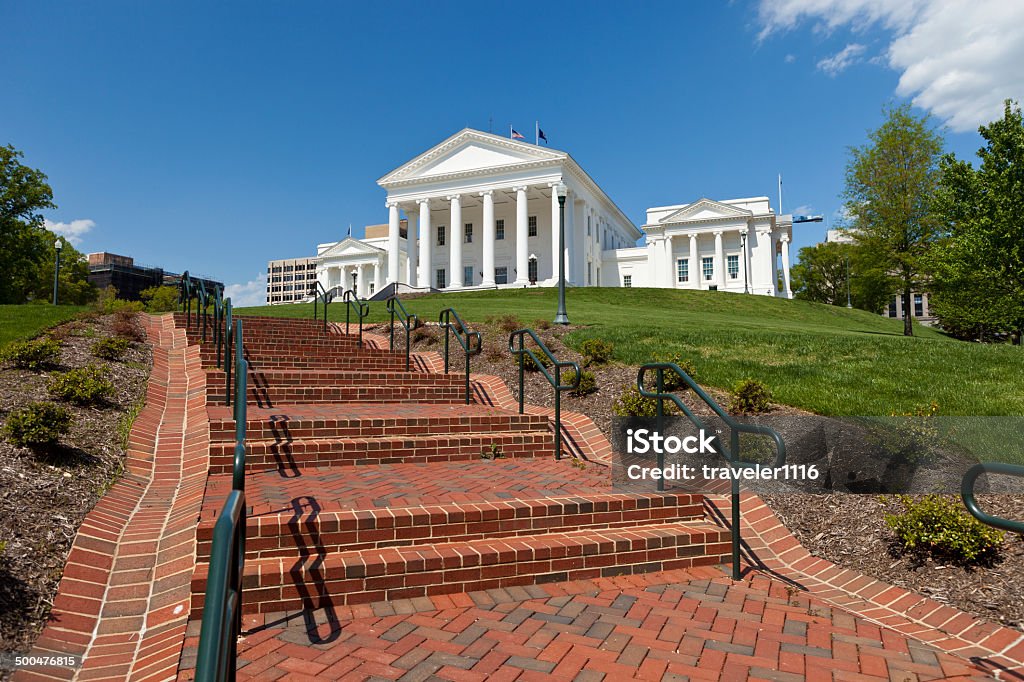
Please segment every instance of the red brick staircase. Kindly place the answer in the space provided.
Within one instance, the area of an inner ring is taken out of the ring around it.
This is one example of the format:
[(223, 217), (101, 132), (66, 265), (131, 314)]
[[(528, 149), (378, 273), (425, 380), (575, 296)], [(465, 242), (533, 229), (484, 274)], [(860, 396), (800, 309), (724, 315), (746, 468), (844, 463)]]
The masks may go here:
[[(332, 325), (327, 334), (316, 321), (244, 318), (244, 354), (249, 363), (246, 500), (248, 505), (244, 613), (279, 612), (440, 594), (657, 571), (725, 562), (729, 551), (727, 531), (705, 521), (700, 495), (614, 493), (606, 465), (590, 462), (581, 467), (552, 457), (553, 439), (548, 417), (478, 403), (464, 404), (464, 375), (432, 373), (422, 363), (406, 372), (404, 355), (387, 351), (369, 337), (363, 347)], [(224, 372), (215, 368), (215, 352), (208, 340), (200, 353), (208, 372), (207, 409), (210, 420), (211, 467), (198, 530), (198, 566), (192, 580), (193, 614), (202, 609), (213, 526), (231, 487), (234, 428), (231, 409), (224, 405)], [(200, 342), (197, 329), (188, 332), (190, 343)], [(485, 460), (481, 454), (498, 451), (503, 457)]]

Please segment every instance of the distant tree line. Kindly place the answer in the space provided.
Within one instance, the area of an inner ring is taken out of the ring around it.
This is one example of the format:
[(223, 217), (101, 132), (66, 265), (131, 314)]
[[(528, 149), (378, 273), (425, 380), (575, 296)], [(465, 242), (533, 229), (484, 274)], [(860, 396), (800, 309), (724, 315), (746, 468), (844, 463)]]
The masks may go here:
[(848, 219), (842, 227), (850, 243), (830, 242), (800, 249), (799, 263), (791, 271), (797, 298), (838, 305), (851, 305), (879, 314), (894, 295), (903, 298), (904, 334), (913, 335), (911, 293), (929, 292), (931, 312), (945, 331), (958, 338), (989, 341), (1010, 338), (1018, 344), (1024, 327), (1024, 122), (1019, 104), (1006, 100), (1003, 118), (978, 128), (985, 143), (978, 151), (978, 167), (943, 151), (943, 135), (933, 127), (928, 116), (916, 117), (907, 105), (887, 109), (885, 122), (869, 135), (869, 144), (851, 149), (846, 171), (845, 206)]

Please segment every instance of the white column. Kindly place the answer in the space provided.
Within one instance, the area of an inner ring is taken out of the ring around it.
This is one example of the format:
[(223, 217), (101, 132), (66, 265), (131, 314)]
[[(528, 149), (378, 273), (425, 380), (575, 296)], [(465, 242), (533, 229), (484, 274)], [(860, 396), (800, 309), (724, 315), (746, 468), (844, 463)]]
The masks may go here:
[(374, 294), (378, 293), (382, 288), (382, 270), (383, 270), (381, 261), (379, 259), (373, 262), (373, 268)]
[(360, 293), (359, 294), (360, 298), (367, 298), (369, 295), (369, 286), (370, 282), (369, 267), (372, 264), (366, 263), (359, 265), (358, 289)]
[(784, 288), (784, 294), (787, 299), (792, 298), (792, 294), (790, 278), (790, 267), (789, 250), (790, 236), (784, 232), (781, 236), (781, 248)]
[(397, 202), (387, 202), (387, 206), (389, 211), (388, 254), (388, 274), (387, 272), (388, 283), (393, 283), (399, 281), (399, 257), (400, 227), (399, 210)]
[(551, 281), (557, 285), (559, 272), (558, 265), (559, 238), (560, 218), (557, 190), (558, 183), (549, 183), (548, 185), (551, 190), (551, 251), (552, 273)]
[(526, 185), (513, 188), (516, 193), (516, 272), (515, 285), (520, 286), (529, 284), (528, 269), (529, 246), (528, 241), (528, 202)]
[(405, 282), (411, 286), (415, 286), (417, 282), (417, 259), (416, 236), (416, 230), (413, 225), (412, 212), (407, 209), (407, 240), (406, 249), (407, 253)]
[(482, 286), (495, 286), (495, 242), (496, 232), (494, 212), (493, 190), (485, 190), (479, 194), (483, 199), (482, 272)]
[(697, 289), (701, 288), (702, 276), (702, 269), (698, 251), (697, 234), (689, 234), (689, 284), (691, 288)]
[(760, 256), (759, 272), (764, 273), (764, 277), (766, 281), (763, 281), (762, 286), (767, 285), (764, 292), (759, 292), (769, 295), (774, 295), (775, 287), (775, 262), (774, 245), (771, 238), (770, 228), (757, 231), (758, 241), (758, 252)]
[(574, 282), (575, 270), (572, 255), (575, 251), (573, 245), (576, 222), (576, 198), (574, 190), (568, 190), (566, 198), (565, 238), (564, 261), (564, 270), (566, 282)]
[(450, 242), (449, 246), (450, 260), (449, 288), (461, 288), (463, 284), (462, 247), (463, 239), (463, 227), (460, 194), (447, 197), (450, 202), (450, 218), (451, 224), (449, 232)]
[(676, 270), (673, 255), (673, 237), (669, 235), (665, 235), (663, 240), (664, 242), (664, 256), (663, 260), (666, 268), (664, 281), (664, 285), (668, 288), (675, 288)]
[(715, 243), (715, 261), (714, 265), (715, 273), (715, 280), (720, 291), (725, 289), (724, 255), (722, 231), (714, 231)]
[(741, 262), (740, 266), (741, 270), (740, 275), (743, 279), (744, 287), (745, 292), (751, 292), (750, 277), (749, 249), (750, 251), (749, 238), (750, 232), (748, 228), (743, 228), (739, 231), (741, 242)]
[(431, 287), (431, 271), (432, 267), (431, 250), (432, 243), (431, 230), (430, 203), (428, 199), (421, 199), (417, 201), (419, 205), (419, 255), (420, 265), (417, 285), (421, 288)]

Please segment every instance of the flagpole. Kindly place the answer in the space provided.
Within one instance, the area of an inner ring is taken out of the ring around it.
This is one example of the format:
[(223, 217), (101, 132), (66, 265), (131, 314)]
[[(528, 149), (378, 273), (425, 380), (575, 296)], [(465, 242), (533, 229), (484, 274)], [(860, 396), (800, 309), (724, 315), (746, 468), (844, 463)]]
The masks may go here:
[(782, 179), (781, 172), (778, 176), (778, 187), (779, 201), (778, 214), (782, 216)]
[(539, 146), (539, 120), (535, 122), (535, 146)]
[(512, 131), (513, 131), (513, 127), (511, 123), (509, 125), (510, 130), (509, 134), (509, 138), (511, 139), (513, 138)]

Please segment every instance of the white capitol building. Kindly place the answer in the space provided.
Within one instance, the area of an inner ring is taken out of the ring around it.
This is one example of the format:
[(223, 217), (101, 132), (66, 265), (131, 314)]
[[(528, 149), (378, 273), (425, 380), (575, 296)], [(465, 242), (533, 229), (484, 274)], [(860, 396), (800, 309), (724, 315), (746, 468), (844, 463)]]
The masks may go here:
[[(326, 288), (354, 286), (361, 297), (386, 294), (394, 289), (456, 291), (471, 289), (557, 285), (559, 205), (557, 187), (565, 186), (566, 280), (572, 286), (640, 287), (713, 289), (790, 298), (789, 245), (792, 234), (792, 216), (774, 214), (767, 197), (715, 201), (704, 198), (692, 203), (648, 208), (644, 225), (637, 227), (568, 153), (466, 128), (377, 180), (387, 194), (388, 224), (367, 226), (365, 238), (319, 244), (315, 258), (270, 262), (268, 270), (268, 304), (304, 300), (313, 277)], [(309, 274), (285, 276), (296, 269)]]

